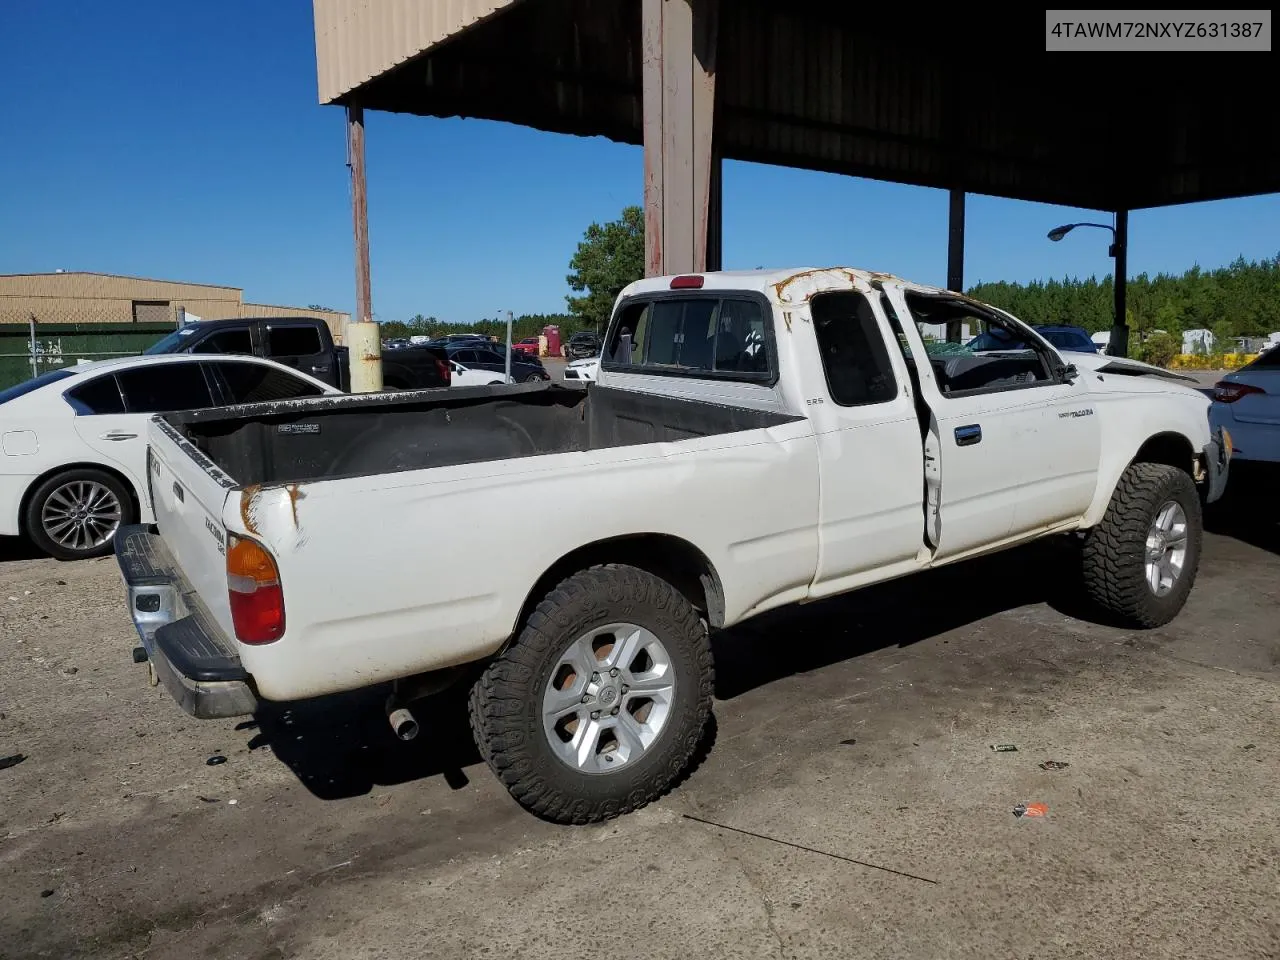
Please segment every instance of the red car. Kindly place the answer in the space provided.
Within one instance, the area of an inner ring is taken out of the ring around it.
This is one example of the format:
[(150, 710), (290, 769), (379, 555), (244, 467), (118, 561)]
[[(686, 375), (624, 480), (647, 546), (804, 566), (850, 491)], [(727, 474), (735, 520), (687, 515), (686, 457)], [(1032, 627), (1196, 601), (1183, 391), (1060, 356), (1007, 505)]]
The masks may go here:
[(540, 337), (528, 337), (512, 345), (512, 349), (518, 352), (536, 357), (540, 355), (541, 346), (540, 343)]

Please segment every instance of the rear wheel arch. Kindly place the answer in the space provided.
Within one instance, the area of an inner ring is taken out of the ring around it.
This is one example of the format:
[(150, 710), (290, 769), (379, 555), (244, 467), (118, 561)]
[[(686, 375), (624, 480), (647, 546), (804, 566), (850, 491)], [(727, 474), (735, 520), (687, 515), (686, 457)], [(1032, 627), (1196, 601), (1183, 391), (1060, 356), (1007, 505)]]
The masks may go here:
[(559, 559), (536, 580), (520, 609), (512, 629), (513, 638), (532, 611), (559, 583), (578, 572), (605, 564), (620, 564), (635, 567), (668, 582), (682, 594), (707, 622), (710, 627), (720, 627), (724, 624), (725, 604), (722, 582), (712, 563), (701, 550), (686, 540), (668, 534), (646, 533), (606, 539), (579, 547)]

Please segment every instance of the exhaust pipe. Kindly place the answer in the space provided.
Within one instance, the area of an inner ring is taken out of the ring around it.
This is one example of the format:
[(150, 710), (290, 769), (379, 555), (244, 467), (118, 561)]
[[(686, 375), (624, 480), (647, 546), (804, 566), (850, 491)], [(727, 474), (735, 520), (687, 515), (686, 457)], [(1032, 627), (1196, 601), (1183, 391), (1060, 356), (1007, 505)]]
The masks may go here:
[(387, 708), (387, 714), (388, 720), (396, 736), (403, 741), (410, 741), (418, 735), (420, 728), (418, 723), (413, 714), (406, 708), (400, 705), (393, 699), (388, 701)]

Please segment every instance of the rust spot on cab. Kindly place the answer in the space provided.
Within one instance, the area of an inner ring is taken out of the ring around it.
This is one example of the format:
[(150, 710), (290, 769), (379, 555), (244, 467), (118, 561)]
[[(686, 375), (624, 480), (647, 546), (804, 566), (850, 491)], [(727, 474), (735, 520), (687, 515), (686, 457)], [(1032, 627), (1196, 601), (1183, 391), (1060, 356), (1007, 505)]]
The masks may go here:
[(256, 535), (260, 534), (254, 518), (258, 499), (261, 493), (261, 484), (253, 484), (242, 489), (240, 500), (240, 510), (242, 521), (247, 531)]

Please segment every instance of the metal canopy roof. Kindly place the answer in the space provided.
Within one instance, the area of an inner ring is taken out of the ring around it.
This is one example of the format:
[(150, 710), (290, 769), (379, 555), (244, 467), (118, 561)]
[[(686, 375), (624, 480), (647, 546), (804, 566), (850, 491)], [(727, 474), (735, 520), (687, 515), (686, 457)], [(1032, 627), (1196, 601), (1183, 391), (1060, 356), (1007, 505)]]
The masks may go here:
[[(1280, 136), (1268, 55), (1023, 55), (958, 39), (951, 26), (914, 14), (866, 16), (862, 6), (801, 0), (721, 0), (716, 71), (716, 143), (724, 157), (1093, 209), (1131, 209), (1280, 191)], [(361, 0), (315, 0), (318, 62), (322, 102), (358, 102), (368, 109), (424, 115), (487, 118), (552, 131), (641, 143), (641, 0), (458, 0), (427, 4), (441, 13), (410, 15), (416, 0), (385, 0), (373, 10)]]

